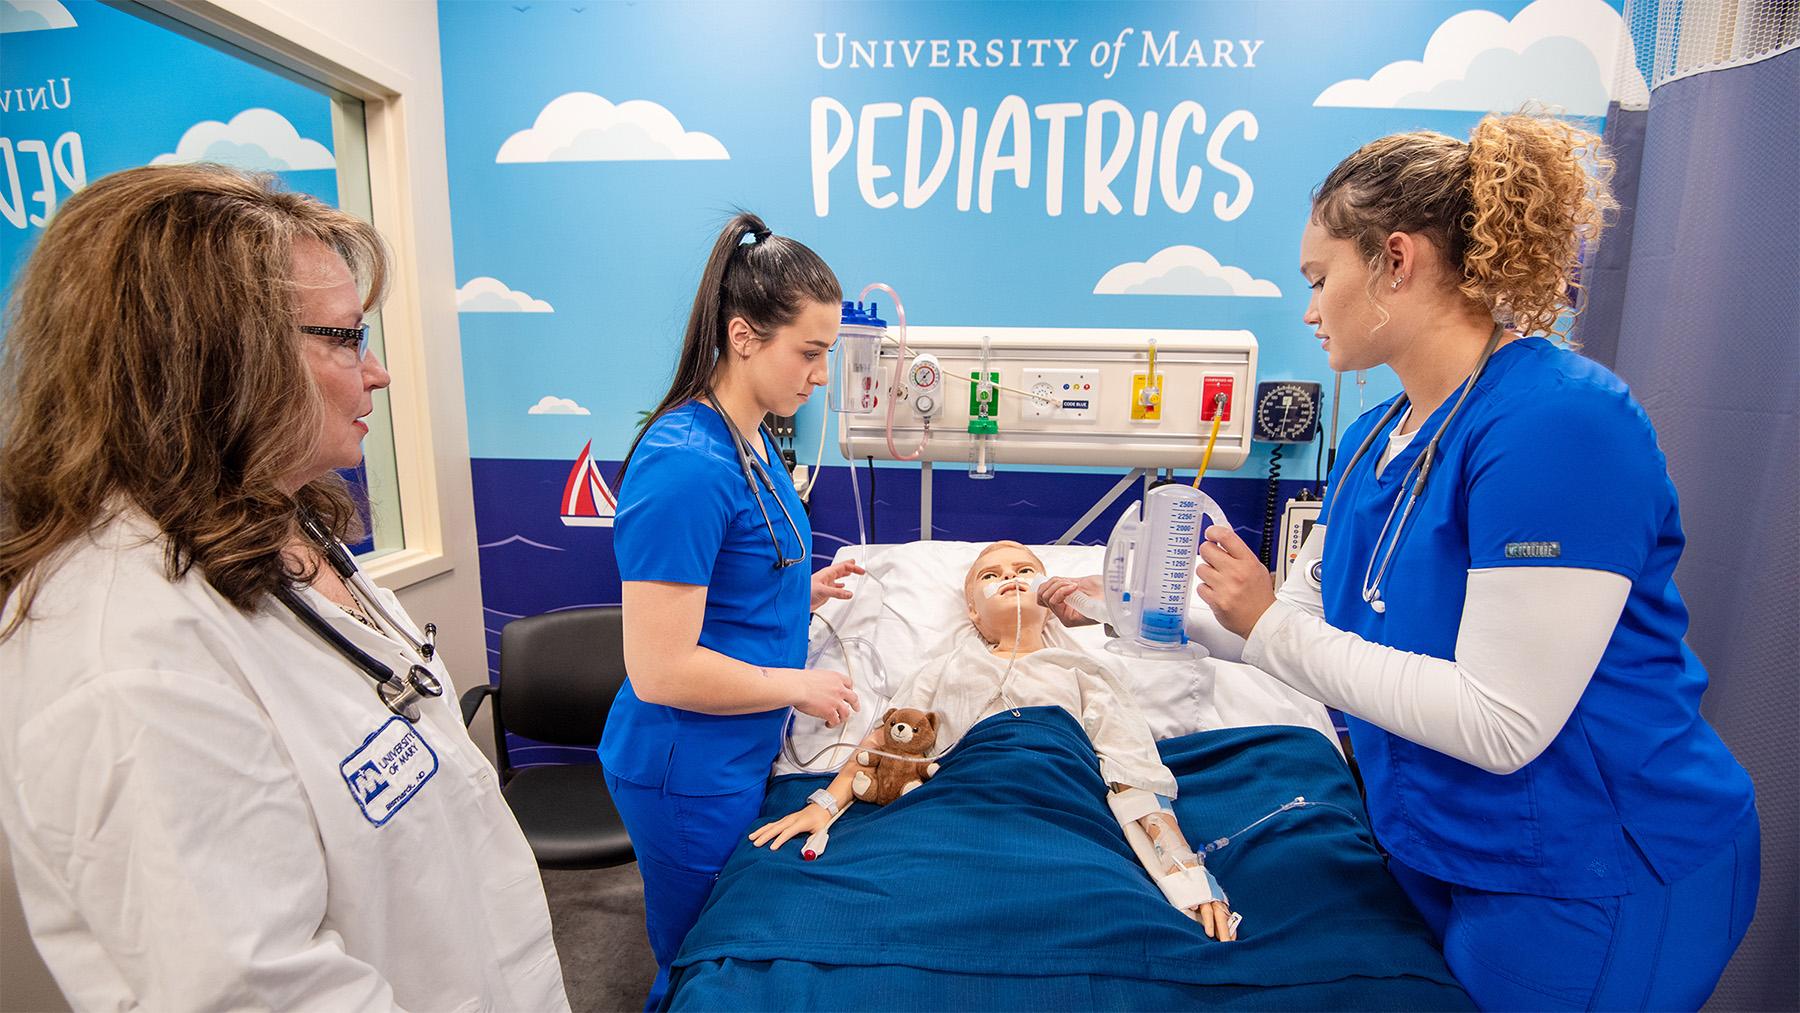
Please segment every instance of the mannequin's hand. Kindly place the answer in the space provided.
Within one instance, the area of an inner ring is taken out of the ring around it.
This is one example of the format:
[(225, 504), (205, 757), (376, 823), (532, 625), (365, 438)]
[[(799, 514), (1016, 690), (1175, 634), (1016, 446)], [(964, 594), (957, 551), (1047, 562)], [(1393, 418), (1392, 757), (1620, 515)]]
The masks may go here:
[(1078, 578), (1054, 577), (1046, 579), (1039, 587), (1037, 592), (1039, 603), (1045, 606), (1067, 627), (1094, 625), (1094, 620), (1076, 610), (1066, 600), (1078, 590), (1096, 599), (1104, 599), (1104, 589), (1099, 575)]
[(805, 807), (780, 819), (760, 827), (748, 836), (754, 847), (761, 847), (766, 843), (774, 842), (769, 846), (771, 851), (778, 850), (784, 844), (795, 837), (808, 835), (824, 829), (831, 823), (831, 817), (822, 806), (809, 802)]
[(1222, 941), (1235, 941), (1237, 936), (1230, 923), (1230, 909), (1224, 901), (1211, 901), (1200, 905), (1197, 910), (1197, 919), (1209, 937)]
[(832, 564), (814, 573), (811, 582), (811, 609), (816, 610), (829, 599), (851, 599), (854, 593), (845, 589), (842, 583), (843, 578), (851, 574), (863, 574), (867, 572), (852, 559)]
[(1199, 548), (1195, 569), (1197, 580), (1196, 593), (1211, 609), (1222, 626), (1239, 637), (1248, 638), (1256, 623), (1275, 600), (1270, 573), (1253, 550), (1226, 525), (1214, 525), (1206, 529), (1205, 539)]

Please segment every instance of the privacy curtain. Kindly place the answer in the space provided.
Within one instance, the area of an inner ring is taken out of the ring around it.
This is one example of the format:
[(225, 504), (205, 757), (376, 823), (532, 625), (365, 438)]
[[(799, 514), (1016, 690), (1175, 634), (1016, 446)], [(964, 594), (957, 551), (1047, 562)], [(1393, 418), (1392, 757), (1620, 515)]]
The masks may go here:
[(1622, 47), (1620, 100), (1607, 113), (1606, 136), (1618, 165), (1614, 186), (1623, 207), (1618, 225), (1603, 236), (1584, 272), (1586, 306), (1575, 333), (1584, 350), (1625, 378), (1655, 423), (1679, 494), (1688, 545), (1676, 579), (1692, 614), (1688, 640), (1712, 675), (1703, 711), (1754, 778), (1762, 821), (1762, 888), (1756, 920), (1708, 1009), (1792, 1009), (1800, 1007), (1797, 846), (1800, 833), (1800, 369), (1800, 3), (1795, 0), (1626, 0), (1624, 17), (1634, 45)]

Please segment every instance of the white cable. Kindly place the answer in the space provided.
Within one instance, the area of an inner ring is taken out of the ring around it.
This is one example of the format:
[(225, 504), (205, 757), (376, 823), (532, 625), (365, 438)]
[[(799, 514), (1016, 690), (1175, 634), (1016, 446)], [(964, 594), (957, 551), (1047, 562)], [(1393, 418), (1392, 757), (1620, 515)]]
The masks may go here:
[[(984, 385), (1002, 391), (1013, 393), (1034, 401), (1043, 401), (1038, 396), (1032, 393), (994, 381), (987, 381), (965, 376), (959, 373), (945, 372), (945, 376), (971, 386)], [(916, 359), (922, 353), (915, 351), (904, 353), (908, 357)], [(890, 336), (884, 336), (883, 340), (889, 344), (896, 344), (896, 339)]]
[[(797, 495), (803, 502), (807, 500), (819, 477), (822, 464), (822, 456), (827, 434), (832, 418), (836, 413), (827, 408), (823, 415), (815, 463), (810, 472), (804, 488), (797, 490)], [(854, 468), (854, 462), (850, 465)]]

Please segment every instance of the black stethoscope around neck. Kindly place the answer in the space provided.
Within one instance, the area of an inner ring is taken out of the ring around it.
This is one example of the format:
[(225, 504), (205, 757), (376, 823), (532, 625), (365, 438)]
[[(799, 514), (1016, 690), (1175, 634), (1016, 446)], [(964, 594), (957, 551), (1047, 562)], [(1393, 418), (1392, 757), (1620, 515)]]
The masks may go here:
[[(729, 415), (718, 404), (718, 397), (708, 389), (705, 403), (723, 419), (731, 435), (747, 486), (761, 513), (774, 549), (775, 560), (774, 569), (779, 571), (806, 561), (809, 555), (807, 543), (777, 490), (769, 472)], [(800, 556), (792, 559), (786, 556), (758, 488), (760, 482), (761, 488), (766, 488), (793, 533)], [(760, 435), (764, 430), (759, 426), (757, 431)]]
[[(1385, 614), (1387, 607), (1381, 588), (1415, 505), (1425, 490), (1435, 459), (1438, 445), (1497, 348), (1504, 333), (1504, 326), (1496, 324), (1472, 372), (1462, 386), (1459, 396), (1424, 448), (1402, 476), (1399, 491), (1370, 551), (1361, 586), (1361, 598), (1376, 614)], [(1394, 418), (1409, 407), (1411, 401), (1403, 392), (1373, 428), (1346, 464), (1338, 479), (1340, 486)], [(1331, 517), (1342, 497), (1334, 492), (1330, 506), (1323, 519), (1325, 530), (1331, 531)]]
[[(423, 664), (411, 664), (404, 677), (356, 645), (309, 606), (295, 588), (284, 584), (275, 591), (275, 596), (307, 627), (374, 682), (380, 699), (390, 712), (410, 722), (418, 721), (421, 701), (443, 695), (443, 683)], [(309, 514), (301, 512), (300, 527), (354, 594), (359, 587), (374, 611), (412, 647), (426, 663), (435, 655), (435, 625), (427, 623), (424, 628), (425, 640), (417, 640), (392, 617), (367, 585), (347, 548), (327, 531), (323, 524)]]

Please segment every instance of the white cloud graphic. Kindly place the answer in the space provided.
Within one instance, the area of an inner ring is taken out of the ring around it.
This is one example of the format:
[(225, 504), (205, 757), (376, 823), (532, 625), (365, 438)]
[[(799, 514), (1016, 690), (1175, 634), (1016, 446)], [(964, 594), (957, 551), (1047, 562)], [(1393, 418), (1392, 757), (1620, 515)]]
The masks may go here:
[(71, 14), (59, 0), (0, 0), (0, 34), (76, 27), (76, 23)]
[(1110, 269), (1095, 286), (1093, 295), (1149, 295), (1278, 297), (1282, 294), (1275, 282), (1255, 278), (1243, 269), (1224, 265), (1202, 248), (1179, 244), (1159, 251), (1145, 262), (1127, 262)]
[(264, 108), (251, 108), (238, 113), (227, 123), (211, 120), (199, 122), (185, 131), (175, 152), (158, 155), (151, 164), (168, 164), (198, 162), (217, 162), (252, 171), (286, 171), (336, 168), (332, 152), (323, 144), (300, 136), (295, 127), (280, 113)]
[(1510, 21), (1489, 11), (1469, 10), (1450, 17), (1434, 31), (1420, 60), (1403, 60), (1387, 64), (1368, 78), (1339, 81), (1324, 90), (1314, 101), (1315, 107), (1404, 108), (1471, 111), (1512, 110), (1534, 102), (1577, 116), (1603, 116), (1611, 97), (1630, 109), (1646, 107), (1649, 95), (1641, 73), (1636, 70), (1630, 34), (1620, 15), (1602, 0), (1535, 0)]
[(482, 276), (471, 279), (456, 291), (456, 300), (458, 312), (505, 312), (550, 313), (554, 312), (552, 305), (546, 301), (534, 298), (527, 293), (511, 289), (499, 279), (487, 276)]
[(587, 92), (571, 92), (554, 99), (542, 109), (531, 128), (514, 133), (503, 143), (496, 157), (496, 163), (657, 160), (729, 160), (725, 147), (710, 134), (686, 130), (672, 112), (654, 101), (631, 100), (616, 104), (599, 95)]
[(540, 399), (537, 403), (528, 409), (528, 414), (539, 415), (591, 415), (589, 409), (579, 405), (572, 399), (546, 395)]

